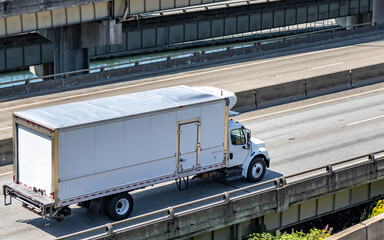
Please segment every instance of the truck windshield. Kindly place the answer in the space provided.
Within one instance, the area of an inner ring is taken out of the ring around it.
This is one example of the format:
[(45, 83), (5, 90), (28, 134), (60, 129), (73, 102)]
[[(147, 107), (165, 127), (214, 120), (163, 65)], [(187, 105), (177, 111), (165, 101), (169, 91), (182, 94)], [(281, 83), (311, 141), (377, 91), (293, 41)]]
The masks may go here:
[(233, 129), (235, 130), (231, 130), (231, 141), (233, 145), (244, 145), (246, 141), (245, 142), (245, 137), (243, 132), (242, 129)]

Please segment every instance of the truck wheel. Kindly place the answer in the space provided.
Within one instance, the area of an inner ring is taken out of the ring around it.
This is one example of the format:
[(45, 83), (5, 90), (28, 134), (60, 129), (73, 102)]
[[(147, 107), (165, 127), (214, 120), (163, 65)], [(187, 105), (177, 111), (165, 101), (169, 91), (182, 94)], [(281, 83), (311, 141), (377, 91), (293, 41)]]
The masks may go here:
[(114, 220), (120, 220), (124, 219), (128, 217), (132, 211), (133, 207), (133, 199), (131, 195), (127, 193), (120, 193), (109, 197), (106, 203), (106, 212), (109, 217)]
[(266, 171), (266, 166), (265, 162), (262, 158), (258, 157), (255, 157), (251, 162), (248, 168), (247, 177), (248, 181), (253, 182), (257, 182), (261, 180), (264, 176)]

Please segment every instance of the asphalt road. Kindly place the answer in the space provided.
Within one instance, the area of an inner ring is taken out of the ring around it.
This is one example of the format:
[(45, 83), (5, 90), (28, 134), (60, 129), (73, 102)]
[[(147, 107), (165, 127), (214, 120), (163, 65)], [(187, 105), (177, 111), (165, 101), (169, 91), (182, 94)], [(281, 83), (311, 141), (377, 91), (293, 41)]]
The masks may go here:
[(370, 34), (365, 37), (360, 37), (350, 40), (344, 40), (334, 43), (317, 44), (316, 46), (308, 45), (299, 46), (290, 50), (279, 51), (263, 56), (246, 56), (226, 60), (220, 63), (208, 63), (193, 65), (186, 70), (179, 70), (154, 76), (124, 82), (65, 92), (0, 103), (0, 139), (11, 137), (11, 112), (59, 104), (127, 93), (182, 84), (193, 86), (213, 86), (235, 92), (255, 88), (321, 75), (384, 62), (384, 40), (384, 34)]
[[(270, 179), (311, 169), (372, 152), (384, 150), (384, 83), (365, 87), (282, 105), (270, 108), (243, 113), (235, 118), (251, 129), (252, 135), (265, 141), (271, 157), (271, 167), (263, 181)], [(0, 196), (0, 239), (49, 239), (108, 223), (109, 219), (103, 215), (97, 215), (92, 218), (87, 217), (87, 210), (75, 205), (73, 209), (73, 214), (60, 223), (53, 221), (50, 226), (45, 227), (43, 219), (21, 207), (16, 200), (12, 205), (4, 207), (3, 202), (3, 197)], [(171, 182), (131, 193), (135, 201), (135, 206), (131, 216), (135, 216), (152, 211), (179, 204), (226, 191), (249, 185), (248, 181), (242, 180), (235, 181), (228, 184), (213, 180), (195, 180), (190, 181), (189, 191), (178, 191), (175, 185)], [(11, 174), (7, 173), (10, 167), (0, 169), (0, 185), (11, 182)]]

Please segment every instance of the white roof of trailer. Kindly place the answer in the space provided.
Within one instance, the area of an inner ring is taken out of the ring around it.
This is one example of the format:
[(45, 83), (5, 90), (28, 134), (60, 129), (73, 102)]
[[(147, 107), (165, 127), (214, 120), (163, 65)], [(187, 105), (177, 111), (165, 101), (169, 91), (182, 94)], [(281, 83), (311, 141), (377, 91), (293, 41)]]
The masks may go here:
[(52, 129), (64, 128), (84, 124), (140, 114), (189, 105), (221, 99), (224, 98), (206, 93), (195, 88), (184, 86), (177, 86), (134, 93), (129, 94), (97, 99), (66, 104), (30, 110), (13, 113), (14, 115)]

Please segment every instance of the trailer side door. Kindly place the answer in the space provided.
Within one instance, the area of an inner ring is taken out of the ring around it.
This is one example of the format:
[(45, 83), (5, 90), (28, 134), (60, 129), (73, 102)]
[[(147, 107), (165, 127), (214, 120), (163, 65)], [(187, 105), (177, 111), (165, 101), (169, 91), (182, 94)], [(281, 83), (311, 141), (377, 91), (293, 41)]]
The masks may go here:
[(179, 124), (179, 129), (178, 133), (179, 137), (178, 152), (178, 168), (179, 172), (183, 172), (188, 171), (194, 169), (198, 166), (200, 146), (199, 140), (200, 132), (200, 121), (195, 121), (193, 122)]

